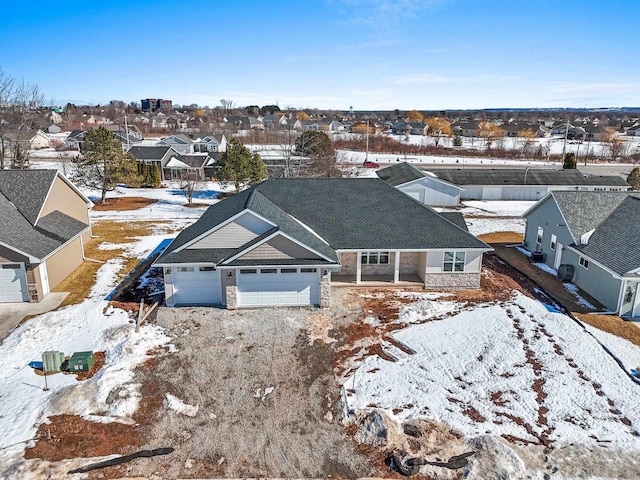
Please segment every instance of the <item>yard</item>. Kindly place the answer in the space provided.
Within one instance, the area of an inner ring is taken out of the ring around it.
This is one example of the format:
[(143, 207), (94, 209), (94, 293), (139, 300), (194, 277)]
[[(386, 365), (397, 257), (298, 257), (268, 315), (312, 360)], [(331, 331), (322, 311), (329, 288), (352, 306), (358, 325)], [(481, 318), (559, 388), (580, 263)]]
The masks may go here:
[[(25, 321), (0, 347), (7, 368), (0, 376), (0, 429), (4, 434), (0, 447), (0, 478), (64, 477), (71, 468), (143, 449), (171, 447), (174, 453), (95, 471), (88, 478), (156, 477), (330, 477), (398, 476), (386, 464), (389, 455), (413, 457), (436, 464), (422, 467), (422, 473), (434, 478), (640, 478), (640, 448), (638, 404), (640, 388), (628, 374), (640, 365), (640, 338), (634, 325), (581, 315), (587, 326), (554, 311), (553, 299), (492, 255), (486, 257), (481, 290), (452, 293), (420, 290), (335, 288), (330, 310), (294, 308), (229, 311), (211, 308), (164, 308), (135, 334), (128, 313), (103, 299), (126, 273), (176, 229), (190, 223), (198, 214), (163, 196), (156, 203), (123, 213), (128, 222), (115, 222), (121, 213), (102, 210), (86, 255), (106, 263), (86, 263), (66, 287), (78, 293), (63, 308)], [(49, 391), (42, 391), (42, 379), (24, 366), (44, 349), (106, 351), (105, 365), (91, 379), (80, 381), (69, 375), (57, 374), (50, 377)], [(522, 206), (485, 202), (464, 207), (474, 232), (492, 234), (495, 241), (517, 242), (521, 227), (515, 218)], [(457, 470), (443, 467), (448, 458), (475, 451)]]

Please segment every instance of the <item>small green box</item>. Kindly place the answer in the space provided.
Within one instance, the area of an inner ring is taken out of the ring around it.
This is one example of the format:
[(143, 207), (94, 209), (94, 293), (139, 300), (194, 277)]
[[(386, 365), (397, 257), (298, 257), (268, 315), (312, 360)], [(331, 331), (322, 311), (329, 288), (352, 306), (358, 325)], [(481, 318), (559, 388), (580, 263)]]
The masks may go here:
[(55, 351), (47, 351), (42, 354), (43, 368), (44, 373), (54, 372), (60, 372), (62, 363), (65, 361), (65, 356), (63, 352)]
[(94, 356), (93, 352), (89, 351), (83, 352), (75, 352), (68, 361), (67, 367), (67, 371), (72, 372), (84, 372), (90, 370), (94, 363)]

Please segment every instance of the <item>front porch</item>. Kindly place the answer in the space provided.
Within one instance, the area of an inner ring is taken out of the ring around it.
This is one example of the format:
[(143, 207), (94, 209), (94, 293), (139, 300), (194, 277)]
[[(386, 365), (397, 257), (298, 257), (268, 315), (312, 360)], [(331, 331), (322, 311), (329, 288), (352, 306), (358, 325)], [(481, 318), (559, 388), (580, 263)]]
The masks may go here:
[(376, 275), (361, 275), (360, 281), (358, 282), (355, 275), (349, 274), (332, 274), (331, 279), (331, 287), (352, 287), (355, 285), (365, 287), (420, 287), (424, 288), (424, 281), (416, 274), (399, 274), (396, 282), (393, 274), (386, 275), (382, 274)]

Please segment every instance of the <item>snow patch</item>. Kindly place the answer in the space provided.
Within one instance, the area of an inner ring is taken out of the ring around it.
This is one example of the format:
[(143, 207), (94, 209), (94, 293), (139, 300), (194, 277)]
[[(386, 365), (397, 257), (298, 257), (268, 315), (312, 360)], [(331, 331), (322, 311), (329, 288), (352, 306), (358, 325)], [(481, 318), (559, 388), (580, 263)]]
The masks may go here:
[(194, 417), (198, 414), (199, 406), (197, 405), (195, 406), (187, 404), (174, 395), (167, 393), (165, 396), (165, 405), (167, 409), (175, 411), (176, 413), (190, 417)]

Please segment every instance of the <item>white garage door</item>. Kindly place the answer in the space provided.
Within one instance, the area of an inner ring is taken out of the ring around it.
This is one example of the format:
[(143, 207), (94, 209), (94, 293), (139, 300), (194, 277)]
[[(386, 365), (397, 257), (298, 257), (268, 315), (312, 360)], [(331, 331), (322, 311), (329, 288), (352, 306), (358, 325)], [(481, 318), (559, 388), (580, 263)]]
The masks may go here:
[(173, 279), (174, 299), (175, 305), (200, 305), (221, 304), (221, 289), (220, 272), (209, 266), (184, 266), (175, 268), (174, 278)]
[(28, 290), (25, 271), (22, 263), (2, 263), (0, 266), (0, 303), (24, 302), (28, 301)]
[(238, 276), (237, 286), (238, 292), (238, 305), (245, 307), (314, 305), (319, 304), (319, 274), (317, 268), (286, 268), (241, 269)]

